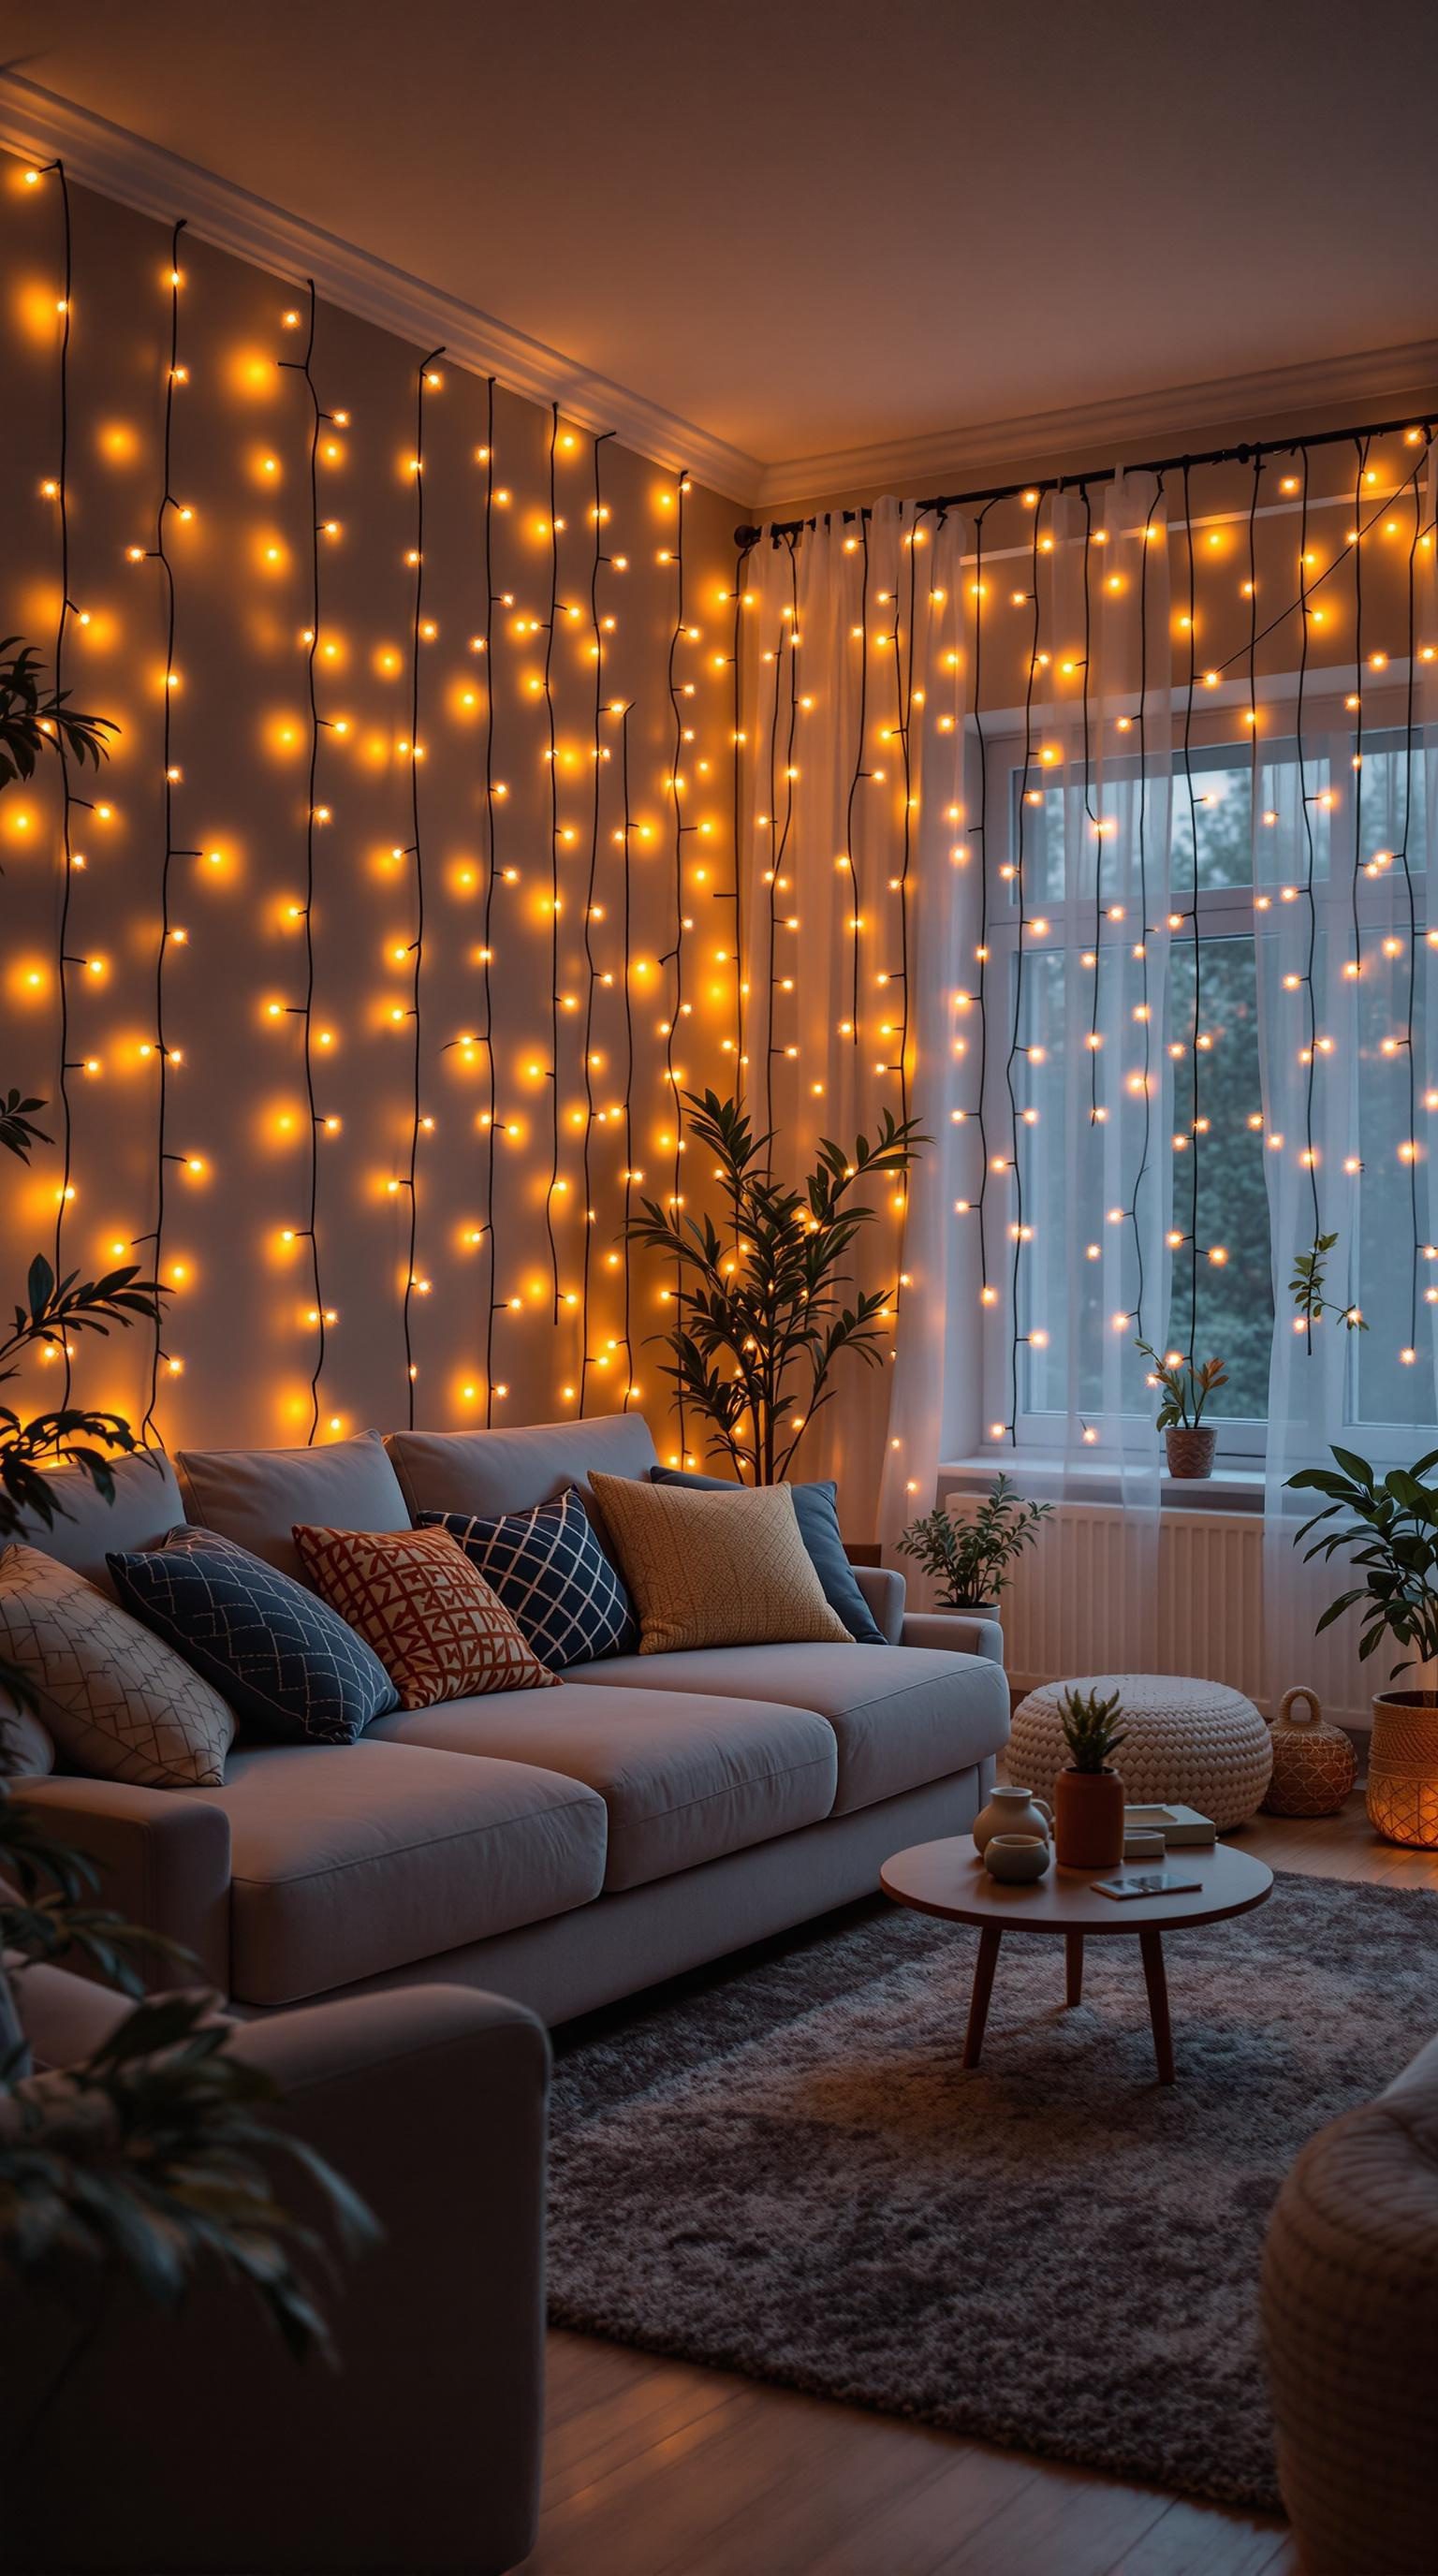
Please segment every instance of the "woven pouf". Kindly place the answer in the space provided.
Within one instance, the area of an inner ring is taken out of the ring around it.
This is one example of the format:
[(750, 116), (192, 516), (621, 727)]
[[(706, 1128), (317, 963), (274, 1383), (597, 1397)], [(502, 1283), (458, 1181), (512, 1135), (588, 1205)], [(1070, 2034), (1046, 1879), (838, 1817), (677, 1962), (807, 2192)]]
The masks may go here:
[(1177, 1675), (1118, 1674), (1049, 1683), (1028, 1694), (1014, 1715), (1007, 1765), (1010, 1778), (1051, 1801), (1056, 1777), (1069, 1760), (1060, 1720), (1060, 1701), (1069, 1690), (1119, 1695), (1124, 1739), (1114, 1758), (1130, 1804), (1169, 1802), (1191, 1805), (1224, 1831), (1256, 1813), (1272, 1773), (1272, 1741), (1265, 1721), (1250, 1699), (1227, 1686)]

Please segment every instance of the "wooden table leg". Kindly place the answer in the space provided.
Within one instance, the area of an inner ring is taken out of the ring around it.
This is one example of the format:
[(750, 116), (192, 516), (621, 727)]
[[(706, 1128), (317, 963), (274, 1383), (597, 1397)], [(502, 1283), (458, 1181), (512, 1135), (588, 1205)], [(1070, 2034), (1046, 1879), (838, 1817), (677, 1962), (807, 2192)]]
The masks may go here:
[(1140, 1930), (1139, 1938), (1150, 2012), (1159, 2079), (1162, 2084), (1172, 2084), (1176, 2079), (1161, 1932), (1155, 1927)]
[(985, 1925), (981, 1930), (978, 1956), (975, 1969), (970, 2011), (962, 2062), (965, 2070), (975, 2068), (979, 2062), (1002, 1933), (1001, 1926)]
[(1082, 1931), (1069, 1931), (1065, 1936), (1066, 1958), (1066, 2004), (1069, 2009), (1078, 2006), (1082, 2000), (1084, 1956), (1084, 1936)]

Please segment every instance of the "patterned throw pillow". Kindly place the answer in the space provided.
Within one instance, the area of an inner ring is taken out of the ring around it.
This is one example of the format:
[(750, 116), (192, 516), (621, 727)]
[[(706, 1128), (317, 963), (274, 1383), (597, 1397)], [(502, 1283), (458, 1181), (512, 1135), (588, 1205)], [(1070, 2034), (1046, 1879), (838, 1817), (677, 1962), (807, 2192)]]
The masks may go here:
[(447, 1529), (498, 1595), (545, 1666), (552, 1670), (638, 1649), (639, 1628), (623, 1584), (603, 1550), (577, 1492), (572, 1489), (527, 1511), (491, 1517), (420, 1512), (420, 1525)]
[(234, 1714), (217, 1692), (171, 1648), (83, 1577), (37, 1549), (20, 1544), (0, 1555), (0, 1657), (20, 1667), (35, 1697), (43, 1721), (69, 1764), (85, 1775), (156, 1787), (220, 1786), (235, 1727)]
[(697, 1491), (592, 1473), (590, 1481), (641, 1621), (641, 1654), (717, 1646), (810, 1641), (854, 1642), (840, 1617), (830, 1608), (800, 1533), (791, 1491), (785, 1486)]
[(446, 1529), (422, 1528), (387, 1534), (343, 1531), (298, 1524), (292, 1533), (307, 1575), (325, 1599), (372, 1646), (394, 1683), (403, 1709), (416, 1709), (466, 1695), (553, 1685), (554, 1678), (534, 1654), (508, 1610)]
[(245, 1725), (272, 1738), (346, 1745), (356, 1740), (370, 1720), (397, 1706), (395, 1686), (374, 1651), (324, 1601), (237, 1543), (201, 1527), (184, 1526), (168, 1534), (157, 1550), (109, 1555), (107, 1565), (119, 1599), (224, 1695)]

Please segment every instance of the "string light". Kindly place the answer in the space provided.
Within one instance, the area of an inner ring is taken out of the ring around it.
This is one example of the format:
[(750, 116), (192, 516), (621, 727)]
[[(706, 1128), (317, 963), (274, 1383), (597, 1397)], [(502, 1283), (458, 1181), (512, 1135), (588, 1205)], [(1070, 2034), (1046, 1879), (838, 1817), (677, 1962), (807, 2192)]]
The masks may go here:
[(854, 757), (846, 806), (844, 858), (849, 878), (851, 987), (849, 1025), (850, 1044), (857, 1050), (861, 1042), (860, 969), (862, 905), (855, 856), (855, 812), (860, 787), (870, 774), (865, 764), (868, 712), (869, 613), (870, 557), (868, 519), (861, 516), (859, 536), (854, 547), (860, 558), (860, 606), (856, 634), (858, 642), (858, 674)]
[(408, 1239), (402, 1305), (402, 1325), (406, 1378), (407, 1426), (414, 1429), (418, 1365), (414, 1356), (411, 1307), (417, 1288), (418, 1236), (418, 1172), (421, 1136), (424, 1126), (422, 1099), (423, 1069), (421, 1008), (425, 923), (425, 884), (421, 827), (421, 657), (423, 634), (425, 490), (424, 465), (425, 396), (440, 383), (431, 371), (444, 352), (441, 346), (419, 362), (415, 382), (414, 521), (410, 715), (410, 848), (405, 854), (413, 861), (414, 937), (411, 949), (412, 1111), (406, 1183), (408, 1202)]
[[(64, 1217), (74, 1195), (72, 1183), (73, 1125), (68, 1078), (74, 1067), (70, 1058), (68, 983), (71, 909), (75, 863), (72, 841), (74, 797), (65, 729), (57, 724), (53, 736), (59, 769), (61, 806), (60, 882), (57, 926), (58, 1090), (61, 1174), (56, 1200), (53, 1267), (57, 1280), (64, 1275), (63, 1246)], [(55, 490), (59, 560), (59, 605), (54, 651), (55, 700), (62, 701), (65, 688), (67, 628), (74, 607), (70, 595), (70, 542), (68, 501), (69, 365), (73, 301), (71, 208), (63, 162), (59, 159), (27, 177), (55, 176), (61, 216), (63, 294), (58, 305), (61, 321), (57, 357), (58, 451)], [(63, 1370), (62, 1404), (69, 1405), (72, 1383), (70, 1344), (62, 1337), (60, 1348)]]
[(304, 997), (294, 1013), (300, 1019), (308, 1134), (308, 1176), (306, 1223), (299, 1231), (308, 1244), (312, 1301), (308, 1319), (316, 1337), (310, 1379), (310, 1415), (306, 1446), (315, 1443), (320, 1421), (320, 1386), (326, 1358), (326, 1334), (329, 1317), (322, 1287), (318, 1225), (319, 1140), (324, 1122), (318, 1107), (315, 1079), (313, 1016), (316, 973), (314, 917), (318, 772), (322, 726), (317, 693), (317, 663), (321, 637), (319, 457), (322, 427), (329, 415), (322, 410), (313, 372), (317, 311), (315, 281), (308, 279), (308, 328), (302, 359), (276, 361), (280, 368), (300, 374), (308, 400), (309, 416), (306, 440), (309, 521), (310, 595), (306, 673), (310, 731), (305, 818), (303, 925), (305, 945)]
[(589, 591), (593, 691), (591, 747), (592, 781), (589, 854), (584, 911), (584, 942), (586, 986), (582, 1049), (585, 1101), (582, 1159), (583, 1223), (581, 1247), (579, 1413), (585, 1412), (590, 1365), (590, 1287), (594, 1226), (594, 1201), (591, 1148), (596, 1115), (592, 1057), (598, 970), (594, 947), (594, 933), (602, 811), (602, 723), (605, 701), (604, 630), (600, 612), (600, 575), (607, 561), (603, 533), (606, 517), (601, 474), (602, 449), (614, 432), (595, 434), (592, 443), (593, 539)]
[(482, 772), (485, 883), (480, 954), (482, 1038), (486, 1062), (487, 1107), (482, 1123), (485, 1140), (483, 1236), (488, 1255), (483, 1314), (484, 1372), (484, 1420), (487, 1428), (493, 1423), (495, 1317), (499, 1310), (496, 1226), (495, 1147), (500, 1130), (493, 1020), (492, 960), (494, 929), (494, 893), (497, 871), (494, 758), (494, 609), (499, 604), (493, 583), (493, 514), (495, 503), (495, 377), (486, 378), (486, 439), (478, 454), (484, 473), (482, 516), (482, 583), (483, 619), (480, 639), (485, 665), (485, 708)]
[(560, 1187), (560, 1064), (559, 926), (561, 910), (559, 868), (560, 831), (558, 758), (553, 683), (553, 656), (559, 609), (559, 524), (557, 514), (556, 456), (559, 414), (557, 402), (552, 404), (548, 457), (548, 532), (550, 577), (542, 684), (547, 726), (550, 827), (550, 1061), (548, 1071), (551, 1106), (551, 1167), (545, 1198), (545, 1223), (551, 1263), (553, 1323), (559, 1323), (561, 1296), (558, 1248), (554, 1228), (554, 1199)]

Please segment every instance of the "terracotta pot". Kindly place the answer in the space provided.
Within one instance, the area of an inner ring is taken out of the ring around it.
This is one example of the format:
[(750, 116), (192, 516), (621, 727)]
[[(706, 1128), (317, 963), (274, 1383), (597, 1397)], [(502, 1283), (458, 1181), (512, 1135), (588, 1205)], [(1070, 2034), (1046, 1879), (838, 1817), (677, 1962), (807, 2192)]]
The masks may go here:
[(1392, 1690), (1374, 1696), (1367, 1788), (1367, 1811), (1371, 1822), (1386, 1839), (1411, 1847), (1438, 1850), (1438, 1692)]
[(1168, 1474), (1175, 1479), (1199, 1479), (1211, 1476), (1216, 1442), (1216, 1429), (1207, 1426), (1170, 1428), (1164, 1433)]
[(1125, 1791), (1121, 1776), (1110, 1770), (1095, 1773), (1066, 1768), (1059, 1772), (1055, 1785), (1055, 1843), (1058, 1866), (1068, 1869), (1103, 1871), (1117, 1867), (1123, 1860)]

